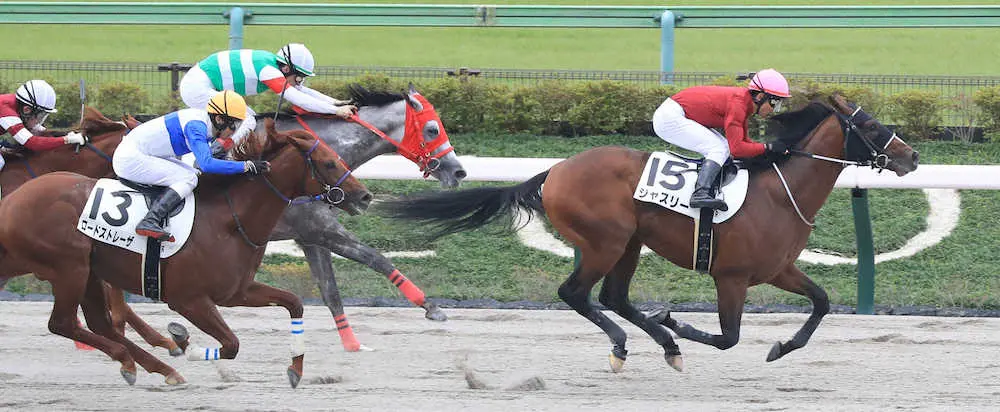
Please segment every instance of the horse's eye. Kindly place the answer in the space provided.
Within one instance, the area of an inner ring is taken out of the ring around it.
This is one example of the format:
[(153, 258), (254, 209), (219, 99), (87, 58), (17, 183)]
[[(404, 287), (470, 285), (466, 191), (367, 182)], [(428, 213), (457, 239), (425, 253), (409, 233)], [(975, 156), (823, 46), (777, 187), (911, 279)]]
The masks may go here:
[(332, 170), (335, 169), (336, 169), (336, 163), (332, 161), (327, 161), (324, 166), (328, 169)]

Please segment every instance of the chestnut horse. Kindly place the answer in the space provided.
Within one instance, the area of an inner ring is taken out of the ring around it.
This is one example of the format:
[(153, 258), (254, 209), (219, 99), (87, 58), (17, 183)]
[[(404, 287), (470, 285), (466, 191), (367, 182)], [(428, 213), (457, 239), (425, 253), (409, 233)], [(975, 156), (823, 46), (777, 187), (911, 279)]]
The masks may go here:
[(694, 222), (691, 218), (632, 198), (650, 153), (619, 147), (601, 147), (582, 152), (517, 186), (501, 188), (483, 188), (417, 196), (385, 204), (390, 215), (437, 225), (437, 236), (478, 227), (502, 217), (510, 218), (519, 209), (544, 212), (554, 228), (580, 251), (579, 264), (557, 291), (561, 299), (604, 331), (612, 339), (611, 369), (621, 371), (627, 354), (625, 331), (590, 304), (589, 295), (596, 283), (603, 279), (599, 302), (642, 329), (664, 348), (667, 364), (680, 371), (684, 360), (667, 327), (681, 337), (724, 349), (737, 345), (747, 287), (765, 283), (809, 298), (813, 307), (810, 317), (790, 341), (776, 343), (766, 358), (769, 362), (805, 345), (829, 308), (827, 293), (794, 265), (811, 232), (813, 219), (831, 192), (844, 164), (863, 164), (894, 171), (901, 176), (916, 169), (919, 155), (896, 135), (859, 108), (834, 95), (829, 104), (815, 100), (802, 110), (775, 116), (770, 122), (779, 130), (778, 138), (792, 146), (794, 157), (768, 160), (752, 169), (747, 196), (741, 210), (732, 218), (715, 226), (715, 259), (709, 271), (715, 282), (722, 335), (711, 335), (670, 317), (669, 311), (647, 317), (629, 302), (629, 288), (643, 244), (680, 267), (692, 269)]
[[(279, 134), (269, 121), (267, 140), (246, 139), (239, 151), (246, 157), (258, 157), (271, 162), (271, 173), (260, 177), (204, 176), (196, 192), (195, 228), (183, 249), (162, 262), (161, 300), (223, 345), (219, 348), (199, 348), (207, 359), (234, 359), (238, 351), (238, 341), (219, 313), (215, 305), (256, 307), (278, 305), (287, 308), (292, 319), (293, 354), (287, 377), (294, 388), (302, 377), (304, 350), (301, 319), (303, 312), (301, 300), (294, 294), (253, 281), (268, 237), (292, 198), (304, 196), (334, 204), (352, 214), (366, 210), (372, 196), (360, 182), (350, 176), (342, 160), (330, 148), (302, 130)], [(77, 230), (77, 223), (97, 179), (56, 171), (28, 182), (0, 203), (0, 265), (5, 273), (32, 273), (51, 284), (55, 300), (48, 326), (51, 332), (95, 347), (121, 363), (121, 372), (128, 384), (135, 384), (137, 362), (147, 371), (164, 375), (169, 385), (185, 381), (177, 372), (131, 342), (111, 326), (101, 281), (133, 293), (142, 293), (140, 255), (95, 241)], [(81, 304), (89, 327), (98, 335), (79, 326), (75, 316)]]
[[(88, 142), (84, 147), (65, 146), (49, 151), (35, 153), (29, 152), (16, 152), (8, 155), (9, 161), (0, 173), (1, 200), (26, 182), (41, 175), (58, 171), (68, 171), (95, 178), (113, 176), (112, 161), (113, 153), (126, 133), (138, 123), (128, 115), (120, 122), (111, 121), (94, 108), (86, 107), (79, 129), (82, 134), (87, 137)], [(111, 301), (111, 306), (118, 309), (112, 311), (112, 322), (120, 333), (124, 333), (124, 326), (127, 321), (151, 345), (167, 349), (175, 357), (184, 353), (175, 342), (160, 335), (125, 305), (124, 298), (120, 291), (116, 294), (108, 287), (108, 297)], [(0, 267), (0, 289), (9, 278), (4, 276)], [(58, 132), (49, 132), (45, 134), (58, 135)]]

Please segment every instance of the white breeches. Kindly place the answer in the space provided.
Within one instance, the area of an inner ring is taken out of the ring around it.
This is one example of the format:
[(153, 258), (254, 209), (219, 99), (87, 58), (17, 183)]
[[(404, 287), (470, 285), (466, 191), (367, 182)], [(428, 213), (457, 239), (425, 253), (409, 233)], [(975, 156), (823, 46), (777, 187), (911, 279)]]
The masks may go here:
[[(190, 108), (205, 109), (207, 108), (209, 100), (219, 92), (214, 86), (206, 73), (197, 66), (194, 66), (185, 74), (180, 83), (179, 88), (180, 95), (184, 103)], [(248, 105), (246, 119), (242, 121), (232, 136), (233, 141), (237, 144), (252, 131), (256, 128), (256, 123), (254, 117), (255, 113)]]
[(725, 137), (714, 130), (708, 128), (686, 117), (683, 108), (669, 97), (658, 107), (653, 116), (652, 122), (655, 133), (662, 139), (670, 143), (685, 149), (695, 151), (703, 155), (707, 159), (714, 161), (720, 165), (724, 164), (730, 155), (729, 144)]
[(112, 164), (114, 172), (120, 177), (140, 183), (161, 186), (167, 186), (183, 198), (192, 193), (198, 182), (197, 170), (175, 157), (165, 158), (144, 154), (130, 139), (125, 138), (115, 151)]

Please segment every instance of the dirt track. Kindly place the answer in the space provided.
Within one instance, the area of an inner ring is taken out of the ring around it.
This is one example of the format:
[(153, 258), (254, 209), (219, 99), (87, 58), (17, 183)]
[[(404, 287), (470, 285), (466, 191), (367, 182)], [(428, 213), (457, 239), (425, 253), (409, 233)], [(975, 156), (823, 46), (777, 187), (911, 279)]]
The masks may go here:
[[(209, 363), (170, 358), (163, 349), (153, 352), (179, 370), (190, 383), (176, 387), (165, 386), (161, 377), (140, 372), (137, 384), (130, 388), (118, 374), (119, 365), (100, 353), (77, 351), (69, 340), (47, 333), (46, 324), (51, 303), (0, 302), (0, 409), (33, 410), (177, 409), (222, 410), (453, 410), (498, 411), (549, 410), (792, 410), (1000, 410), (1000, 319), (831, 315), (825, 320), (807, 347), (769, 365), (763, 359), (774, 340), (788, 340), (806, 316), (797, 314), (746, 315), (740, 345), (724, 352), (688, 341), (680, 341), (686, 364), (684, 373), (673, 372), (664, 362), (660, 348), (638, 329), (611, 315), (629, 334), (630, 356), (622, 374), (611, 374), (606, 358), (611, 345), (597, 328), (570, 311), (448, 310), (451, 319), (443, 324), (424, 320), (420, 309), (348, 308), (348, 315), (361, 342), (376, 351), (345, 354), (326, 308), (307, 306), (305, 317), (307, 347), (305, 375), (299, 389), (291, 390), (284, 371), (288, 363), (288, 315), (281, 308), (223, 309), (223, 314), (242, 342), (238, 360)], [(167, 322), (181, 319), (163, 305), (137, 304), (132, 306), (151, 324), (163, 331)], [(674, 316), (711, 331), (719, 330), (715, 314), (679, 313)], [(206, 335), (192, 328), (192, 342), (201, 346), (216, 346)], [(487, 389), (471, 389), (466, 370), (479, 383)]]

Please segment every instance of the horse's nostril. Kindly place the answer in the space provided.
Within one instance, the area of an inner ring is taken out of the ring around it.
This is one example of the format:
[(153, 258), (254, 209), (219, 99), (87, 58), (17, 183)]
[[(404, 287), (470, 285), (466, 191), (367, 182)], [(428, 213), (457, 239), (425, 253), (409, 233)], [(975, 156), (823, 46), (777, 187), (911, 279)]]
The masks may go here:
[(914, 164), (918, 164), (919, 160), (919, 153), (915, 151), (914, 151), (912, 156), (913, 162)]
[(361, 196), (361, 200), (365, 202), (365, 203), (369, 203), (372, 201), (373, 197), (372, 193), (368, 192), (365, 192), (365, 194)]
[(467, 172), (463, 169), (459, 169), (455, 171), (454, 175), (457, 179), (461, 180), (467, 177)]

